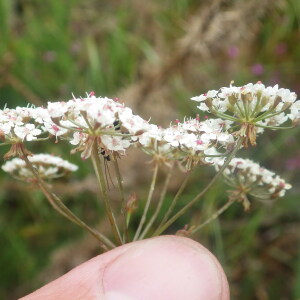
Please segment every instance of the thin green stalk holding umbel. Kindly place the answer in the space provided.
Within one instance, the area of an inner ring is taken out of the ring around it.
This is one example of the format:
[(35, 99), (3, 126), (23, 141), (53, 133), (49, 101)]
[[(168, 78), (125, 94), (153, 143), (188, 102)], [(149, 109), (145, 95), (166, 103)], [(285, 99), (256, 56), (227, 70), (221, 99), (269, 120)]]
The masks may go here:
[(241, 136), (238, 139), (236, 146), (229, 156), (228, 156), (223, 165), (217, 173), (203, 190), (202, 192), (201, 192), (197, 195), (187, 204), (170, 219), (156, 231), (153, 235), (154, 236), (160, 235), (163, 232), (181, 216), (193, 205), (202, 197), (205, 195), (205, 194), (222, 174), (223, 172), (237, 152), (242, 144), (245, 138)]
[(191, 173), (191, 170), (190, 172), (185, 178), (179, 188), (168, 209), (163, 219), (159, 225), (157, 230), (159, 230), (162, 225), (168, 220), (168, 218), (172, 212), (176, 205), (178, 200), (185, 188), (190, 177)]
[(224, 204), (219, 210), (212, 214), (212, 216), (210, 217), (205, 221), (204, 222), (193, 229), (192, 228), (191, 234), (193, 234), (195, 233), (210, 223), (216, 219), (225, 211), (235, 202), (230, 200)]
[(121, 199), (121, 211), (123, 218), (123, 226), (124, 234), (123, 238), (125, 243), (128, 242), (129, 238), (128, 233), (127, 218), (127, 214), (125, 198), (123, 185), (123, 181), (119, 167), (116, 155), (113, 155), (113, 162), (115, 170), (119, 188)]
[(165, 199), (165, 197), (167, 190), (172, 174), (172, 172), (174, 168), (174, 164), (172, 164), (166, 177), (158, 203), (155, 211), (149, 222), (146, 226), (139, 238), (140, 240), (144, 238), (147, 234), (151, 227), (155, 221), (159, 213), (163, 203)]
[(100, 191), (101, 194), (104, 201), (107, 215), (109, 219), (110, 224), (118, 244), (123, 244), (123, 242), (118, 228), (117, 223), (112, 210), (106, 184), (105, 182), (105, 178), (103, 173), (103, 169), (101, 160), (99, 156), (98, 150), (98, 146), (96, 142), (94, 142), (92, 152), (92, 160), (94, 169), (98, 180), (98, 184)]
[(42, 191), (49, 202), (53, 207), (56, 211), (65, 217), (72, 222), (76, 224), (89, 232), (94, 237), (101, 242), (101, 247), (106, 251), (116, 246), (106, 237), (102, 234), (95, 230), (90, 227), (80, 219), (67, 208), (63, 203), (58, 196), (51, 192), (47, 187), (44, 181), (40, 177), (34, 168), (26, 155), (25, 154), (22, 158), (25, 162), (27, 166), (31, 171), (36, 179), (39, 186)]
[(152, 198), (156, 182), (158, 170), (158, 163), (156, 162), (154, 170), (150, 187), (147, 200), (146, 203), (142, 217), (135, 235), (133, 241), (134, 241), (138, 240), (140, 233), (144, 224), (146, 220), (146, 217)]

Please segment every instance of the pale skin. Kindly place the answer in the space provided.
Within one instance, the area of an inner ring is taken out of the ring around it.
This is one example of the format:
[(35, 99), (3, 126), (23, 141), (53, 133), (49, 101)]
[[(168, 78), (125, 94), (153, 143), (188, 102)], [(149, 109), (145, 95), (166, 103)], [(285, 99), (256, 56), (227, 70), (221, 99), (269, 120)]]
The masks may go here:
[[(197, 300), (230, 300), (228, 284), (224, 271), (215, 257), (204, 247), (191, 239), (175, 236), (161, 236), (124, 245), (94, 258), (75, 268), (66, 274), (29, 295), (20, 299), (25, 300), (121, 300)], [(76, 250), (69, 255), (76, 255)]]

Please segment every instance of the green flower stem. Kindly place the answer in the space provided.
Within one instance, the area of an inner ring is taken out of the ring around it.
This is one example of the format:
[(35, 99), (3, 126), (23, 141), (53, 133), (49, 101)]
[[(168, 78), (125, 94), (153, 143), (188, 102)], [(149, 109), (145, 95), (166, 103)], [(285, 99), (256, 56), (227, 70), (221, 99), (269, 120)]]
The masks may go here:
[(103, 135), (116, 136), (127, 137), (131, 137), (135, 135), (132, 134), (120, 133), (113, 131), (109, 132), (111, 131), (96, 131), (97, 136), (98, 135)]
[(257, 127), (259, 127), (267, 129), (278, 130), (282, 130), (296, 128), (293, 126), (288, 126), (284, 127), (280, 126), (276, 127), (277, 126), (273, 127), (275, 126), (268, 126), (257, 124), (254, 125)]
[(76, 132), (84, 133), (88, 133), (88, 130), (75, 128), (70, 127), (59, 124), (58, 125), (58, 126), (71, 131)]
[(11, 145), (13, 143), (0, 143), (0, 147), (1, 146)]
[(247, 121), (250, 117), (249, 112), (250, 112), (250, 108), (249, 104), (250, 102), (246, 100), (244, 104), (243, 102), (245, 113), (245, 114)]
[(226, 114), (224, 113), (219, 112), (215, 110), (214, 109), (213, 114), (214, 114), (219, 117), (222, 118), (236, 122), (240, 122), (240, 119), (237, 118)]
[(127, 213), (126, 216), (126, 222), (127, 227), (128, 229), (129, 225), (131, 217), (131, 213)]
[(246, 114), (245, 110), (245, 106), (244, 109), (244, 113), (238, 102), (237, 100), (236, 105), (240, 113), (240, 117), (242, 118), (245, 117), (245, 112)]
[(110, 224), (118, 244), (123, 244), (121, 236), (111, 207), (110, 200), (108, 193), (107, 188), (105, 181), (105, 177), (103, 173), (103, 169), (101, 160), (98, 153), (98, 147), (97, 142), (94, 142), (92, 148), (93, 146), (92, 153), (92, 160), (94, 169), (98, 180), (98, 184), (100, 191), (101, 194), (104, 201), (107, 215), (109, 219)]
[(90, 227), (69, 210), (63, 203), (59, 197), (55, 194), (50, 191), (49, 190), (46, 184), (39, 176), (26, 155), (25, 154), (22, 158), (35, 177), (40, 188), (49, 202), (53, 207), (56, 211), (71, 221), (87, 231), (98, 240), (101, 242), (101, 247), (106, 251), (115, 247), (116, 247), (107, 237), (95, 230)]
[(204, 157), (224, 157), (229, 156), (227, 155), (231, 153), (228, 151), (226, 151), (226, 152), (222, 154), (212, 155), (208, 155), (206, 154), (202, 156)]
[(157, 177), (158, 169), (158, 164), (156, 161), (154, 170), (150, 187), (147, 200), (146, 203), (141, 220), (140, 221), (139, 225), (134, 237), (133, 241), (134, 241), (138, 240), (140, 233), (144, 224), (146, 220), (146, 216), (151, 202), (155, 186)]
[(123, 181), (119, 167), (116, 155), (114, 153), (113, 155), (113, 162), (115, 170), (119, 188), (121, 199), (121, 212), (123, 216), (123, 225), (124, 235), (123, 239), (125, 243), (129, 241), (127, 221), (127, 216), (126, 203), (125, 198), (123, 185)]
[(235, 202), (230, 200), (225, 204), (209, 218), (201, 224), (196, 227), (195, 228), (191, 230), (191, 234), (197, 233), (196, 232), (204, 227), (216, 219), (225, 211)]
[(191, 173), (190, 171), (189, 174), (186, 176), (185, 177), (178, 190), (169, 207), (163, 219), (159, 225), (156, 231), (160, 230), (161, 226), (168, 220), (168, 218), (171, 214), (176, 205), (178, 200), (185, 188), (189, 179), (190, 179)]
[(260, 104), (262, 97), (261, 95), (257, 100), (254, 108), (251, 115), (250, 114), (250, 118), (256, 117), (254, 116), (261, 110), (258, 110), (258, 108)]
[(155, 221), (161, 209), (163, 203), (165, 199), (165, 197), (170, 180), (171, 179), (174, 167), (174, 162), (170, 167), (169, 171), (165, 179), (165, 180), (160, 196), (156, 209), (148, 224), (146, 226), (139, 238), (141, 240), (146, 236), (149, 230)]
[(272, 113), (272, 111), (276, 110), (274, 109), (270, 111), (268, 111), (259, 116), (253, 120), (252, 119), (252, 123), (255, 123), (264, 119), (270, 118), (277, 115), (282, 114), (280, 113), (284, 112), (284, 110), (278, 111), (280, 112)]
[(205, 194), (211, 187), (222, 174), (223, 172), (237, 152), (242, 144), (245, 138), (240, 136), (238, 139), (236, 146), (231, 153), (227, 158), (224, 163), (223, 165), (217, 173), (203, 190), (202, 192), (201, 192), (197, 195), (187, 204), (171, 218), (164, 224), (160, 227), (160, 229), (155, 232), (153, 236), (155, 236), (159, 235), (164, 231), (172, 224), (181, 216)]
[(90, 123), (87, 117), (86, 113), (81, 113), (81, 115), (84, 119), (88, 127), (91, 132), (94, 132), (93, 128)]

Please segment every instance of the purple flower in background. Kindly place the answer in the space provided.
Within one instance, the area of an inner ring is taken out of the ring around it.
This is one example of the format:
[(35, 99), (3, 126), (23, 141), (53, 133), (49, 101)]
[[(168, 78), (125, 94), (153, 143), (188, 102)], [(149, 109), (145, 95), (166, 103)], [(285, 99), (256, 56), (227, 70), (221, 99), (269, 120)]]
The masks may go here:
[(278, 55), (282, 55), (286, 53), (287, 51), (287, 45), (284, 43), (280, 43), (276, 46), (275, 51), (275, 53)]
[(43, 54), (43, 58), (45, 61), (51, 63), (49, 62), (54, 62), (56, 60), (57, 56), (55, 51), (47, 51)]
[(291, 170), (293, 170), (300, 169), (300, 155), (293, 157), (285, 161), (285, 163), (286, 169)]
[(264, 72), (264, 66), (261, 64), (259, 63), (257, 63), (251, 66), (251, 72), (255, 75), (262, 75)]
[(82, 46), (81, 43), (77, 42), (75, 42), (71, 45), (70, 50), (70, 52), (73, 54), (77, 54), (82, 50)]
[(230, 46), (227, 51), (228, 56), (231, 58), (235, 58), (239, 55), (239, 51), (240, 52), (238, 47), (234, 45), (232, 46)]

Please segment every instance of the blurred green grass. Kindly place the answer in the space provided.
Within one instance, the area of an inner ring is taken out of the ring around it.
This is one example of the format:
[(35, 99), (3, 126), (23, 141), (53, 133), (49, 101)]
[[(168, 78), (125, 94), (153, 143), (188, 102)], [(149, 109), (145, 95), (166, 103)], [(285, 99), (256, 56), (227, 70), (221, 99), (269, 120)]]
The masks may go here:
[[(113, 97), (142, 78), (150, 65), (156, 66), (163, 63), (163, 58), (173, 54), (176, 45), (174, 41), (184, 36), (189, 29), (188, 19), (198, 11), (204, 11), (208, 4), (203, 1), (182, 0), (159, 2), (161, 1), (87, 1), (71, 0), (63, 3), (57, 0), (44, 2), (35, 0), (1, 0), (0, 5), (0, 105), (12, 107), (29, 103), (42, 104), (46, 101), (71, 98), (71, 94), (82, 95), (87, 91), (94, 91), (99, 95)], [(294, 188), (286, 197), (270, 207), (255, 202), (250, 213), (244, 213), (241, 206), (235, 205), (218, 220), (206, 227), (199, 235), (198, 239), (216, 254), (225, 268), (229, 277), (233, 299), (300, 299), (300, 283), (299, 226), (300, 222), (299, 199), (299, 168), (291, 171), (286, 168), (286, 160), (299, 154), (299, 128), (288, 132), (273, 132), (260, 138), (258, 146), (247, 151), (247, 155), (280, 174), (293, 183)], [(299, 74), (300, 45), (299, 40), (299, 1), (278, 1), (260, 21), (253, 40), (224, 46), (223, 50), (208, 56), (204, 59), (196, 55), (192, 63), (180, 67), (182, 71), (168, 74), (168, 87), (165, 98), (178, 109), (179, 116), (196, 114), (195, 104), (186, 100), (191, 96), (226, 85), (233, 79), (237, 85), (260, 80), (268, 84), (277, 83), (300, 94)], [(44, 200), (41, 194), (17, 183), (1, 172), (0, 207), (0, 299), (14, 299), (31, 291), (40, 285), (40, 272), (49, 265), (50, 256), (59, 248), (80, 239), (85, 234), (56, 215)], [(208, 216), (226, 200), (223, 186), (220, 182), (193, 210), (172, 227), (173, 232), (191, 221)], [(96, 196), (81, 193), (75, 197), (67, 196), (66, 201), (71, 208), (95, 225), (103, 215), (96, 201), (85, 201)], [(182, 206), (208, 181), (213, 173), (207, 166), (196, 173), (181, 201)], [(70, 148), (61, 148), (54, 145), (37, 144), (32, 146), (35, 152), (47, 151), (57, 153), (68, 159)], [(91, 167), (74, 155), (69, 159), (82, 167), (74, 181), (88, 175)], [(224, 9), (230, 11), (231, 6), (244, 1), (229, 1)], [(1, 155), (6, 150), (1, 148)]]

